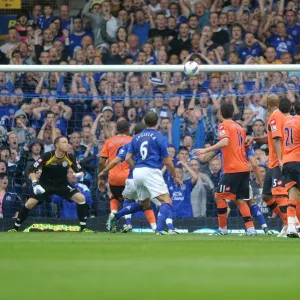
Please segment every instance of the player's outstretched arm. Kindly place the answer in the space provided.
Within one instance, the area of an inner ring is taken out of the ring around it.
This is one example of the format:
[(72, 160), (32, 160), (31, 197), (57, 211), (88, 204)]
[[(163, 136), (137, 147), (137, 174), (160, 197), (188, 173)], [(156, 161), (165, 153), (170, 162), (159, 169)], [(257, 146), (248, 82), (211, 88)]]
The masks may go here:
[[(107, 157), (100, 157), (100, 159), (98, 169), (99, 175), (104, 170), (107, 159)], [(98, 176), (98, 188), (103, 194), (105, 190), (105, 183), (103, 178)]]
[(257, 137), (247, 136), (245, 142), (248, 146), (249, 145), (254, 142), (254, 141), (259, 143), (268, 144), (268, 138), (266, 134), (265, 136), (259, 137)]
[(217, 157), (217, 153), (214, 151), (210, 151), (210, 152), (203, 154), (199, 155), (199, 158), (202, 163), (207, 163), (212, 160), (216, 155)]
[(202, 154), (205, 154), (212, 151), (219, 150), (227, 146), (228, 146), (229, 142), (229, 138), (227, 137), (223, 137), (219, 142), (212, 146), (207, 148), (203, 148), (195, 149), (193, 151), (194, 154), (198, 156)]
[(100, 173), (104, 170), (106, 164), (107, 158), (108, 157), (103, 157), (101, 156), (100, 158), (98, 170), (99, 170), (99, 174)]
[(111, 161), (110, 161), (108, 165), (99, 173), (98, 178), (99, 179), (103, 177), (105, 173), (106, 173), (113, 168), (118, 164), (122, 162), (122, 159), (120, 157), (116, 157)]
[(85, 174), (80, 164), (76, 162), (76, 160), (75, 156), (71, 155), (68, 155), (69, 158), (71, 162), (72, 162), (71, 167), (76, 177), (79, 181), (83, 181)]
[(248, 158), (250, 163), (252, 166), (253, 171), (257, 179), (258, 184), (259, 182), (260, 187), (263, 187), (263, 179), (262, 181), (260, 170), (258, 165), (256, 161), (256, 158), (253, 156), (249, 156)]
[(134, 161), (132, 157), (133, 157), (133, 154), (128, 152), (126, 155), (125, 161), (129, 164), (132, 169), (133, 167), (134, 169), (135, 165)]
[(29, 176), (30, 180), (31, 178), (33, 190), (35, 195), (43, 194), (45, 193), (45, 189), (38, 183), (37, 177), (35, 173), (30, 173)]

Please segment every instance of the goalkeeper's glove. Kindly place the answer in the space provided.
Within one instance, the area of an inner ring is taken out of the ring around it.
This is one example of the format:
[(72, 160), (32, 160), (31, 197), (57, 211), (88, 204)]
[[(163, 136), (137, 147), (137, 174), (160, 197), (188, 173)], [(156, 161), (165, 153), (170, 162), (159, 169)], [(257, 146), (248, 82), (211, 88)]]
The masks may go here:
[(36, 181), (33, 181), (32, 184), (33, 190), (35, 195), (43, 194), (45, 193), (45, 189)]
[(83, 173), (75, 173), (75, 175), (78, 180), (79, 181), (83, 181), (84, 177), (82, 174)]

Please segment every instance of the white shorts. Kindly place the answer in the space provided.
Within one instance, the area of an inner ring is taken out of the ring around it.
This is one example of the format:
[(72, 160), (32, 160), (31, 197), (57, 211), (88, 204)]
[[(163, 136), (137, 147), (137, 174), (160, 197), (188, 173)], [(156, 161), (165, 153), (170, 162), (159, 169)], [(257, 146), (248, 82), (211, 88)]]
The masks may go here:
[(137, 190), (138, 200), (142, 201), (146, 199), (152, 199), (164, 194), (169, 194), (168, 189), (163, 177), (161, 170), (144, 167), (142, 168), (135, 168), (133, 172), (133, 177), (135, 186)]
[(161, 206), (161, 202), (155, 198), (151, 199), (151, 201), (156, 207), (160, 207)]
[(253, 199), (253, 190), (251, 184), (249, 184), (249, 199), (245, 199), (245, 200), (249, 200)]
[(124, 199), (133, 200), (137, 200), (138, 196), (137, 194), (137, 190), (135, 186), (134, 181), (133, 179), (127, 179), (125, 183), (126, 183), (124, 190), (122, 194), (124, 198)]
[(251, 201), (249, 200), (253, 199), (253, 190), (251, 185), (249, 182), (249, 198), (247, 199), (242, 199), (245, 201)]

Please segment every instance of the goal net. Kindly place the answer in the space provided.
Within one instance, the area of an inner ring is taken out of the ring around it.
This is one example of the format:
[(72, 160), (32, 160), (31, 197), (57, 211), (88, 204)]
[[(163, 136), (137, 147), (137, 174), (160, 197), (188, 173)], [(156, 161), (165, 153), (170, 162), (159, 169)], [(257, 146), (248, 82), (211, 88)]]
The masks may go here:
[[(298, 99), (299, 87), (292, 76), (288, 76), (288, 72), (237, 72), (201, 72), (194, 76), (187, 76), (182, 72), (183, 66), (177, 66), (174, 72), (168, 72), (169, 66), (165, 66), (165, 71), (156, 71), (154, 66), (147, 72), (136, 72), (133, 66), (119, 66), (111, 72), (106, 71), (109, 66), (99, 67), (98, 72), (87, 66), (63, 66), (34, 66), (40, 72), (26, 71), (27, 66), (13, 66), (25, 70), (10, 72), (10, 66), (2, 67), (7, 71), (0, 72), (1, 136), (0, 188), (8, 192), (3, 201), (1, 226), (3, 230), (12, 225), (14, 217), (32, 192), (30, 181), (27, 174), (29, 166), (35, 162), (43, 152), (54, 150), (53, 139), (60, 135), (68, 136), (70, 144), (70, 153), (74, 154), (84, 169), (86, 175), (82, 184), (76, 182), (73, 176), (69, 174), (70, 184), (77, 186), (85, 194), (89, 208), (89, 222), (93, 228), (104, 230), (109, 208), (109, 188), (107, 183), (105, 193), (99, 191), (97, 185), (97, 173), (100, 153), (105, 141), (117, 134), (116, 125), (118, 121), (125, 119), (130, 123), (130, 134), (133, 135), (135, 126), (140, 122), (147, 111), (155, 111), (159, 117), (159, 130), (165, 137), (169, 145), (169, 152), (180, 175), (184, 181), (184, 187), (179, 188), (174, 185), (167, 171), (163, 176), (172, 196), (173, 204), (172, 212), (175, 226), (186, 232), (204, 232), (217, 227), (217, 215), (214, 194), (222, 173), (222, 162), (218, 154), (207, 163), (200, 162), (192, 153), (192, 149), (206, 147), (218, 141), (217, 129), (220, 121), (220, 105), (225, 102), (234, 104), (234, 120), (239, 121), (249, 136), (264, 136), (267, 113), (264, 103), (266, 93), (276, 93), (281, 97), (287, 97), (293, 102)], [(32, 218), (27, 223), (76, 225), (77, 221), (76, 204), (54, 195), (51, 202), (37, 206), (32, 212)], [(271, 216), (261, 198), (262, 190), (252, 170), (250, 185), (252, 186), (254, 200), (260, 207), (265, 216), (272, 227), (280, 225), (275, 215)], [(256, 143), (252, 146), (262, 179), (266, 174), (268, 162), (268, 149), (266, 145)], [(230, 204), (228, 209), (229, 227), (238, 230), (243, 230), (243, 224), (235, 205)], [(141, 231), (150, 228), (142, 213), (138, 213), (132, 216), (134, 230)], [(35, 226), (34, 230), (52, 230), (52, 226), (44, 227)], [(57, 72), (46, 72), (53, 67), (57, 67)], [(74, 230), (65, 226), (58, 230)], [(157, 207), (152, 203), (153, 209), (157, 214)], [(7, 173), (7, 187), (5, 187), (6, 176), (2, 173)], [(193, 180), (195, 173), (197, 178)]]

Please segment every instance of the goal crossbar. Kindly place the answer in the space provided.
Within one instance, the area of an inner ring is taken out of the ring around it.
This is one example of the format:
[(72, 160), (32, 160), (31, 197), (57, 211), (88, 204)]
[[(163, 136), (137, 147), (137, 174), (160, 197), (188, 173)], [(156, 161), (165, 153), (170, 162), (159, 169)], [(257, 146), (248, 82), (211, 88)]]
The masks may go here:
[[(184, 72), (184, 65), (0, 65), (0, 72), (73, 72), (75, 73), (80, 72)], [(260, 65), (257, 64), (253, 65), (200, 65), (199, 72), (269, 72), (300, 72), (300, 64), (293, 64)]]

